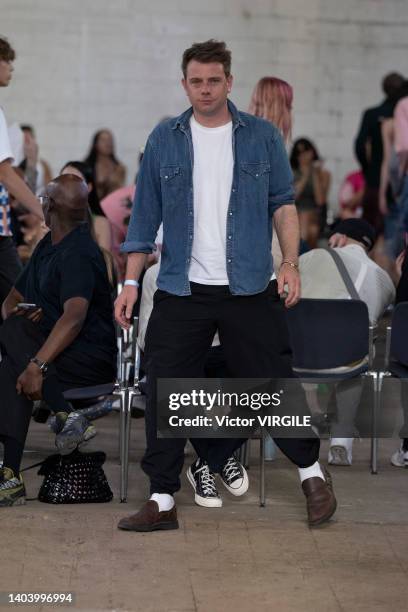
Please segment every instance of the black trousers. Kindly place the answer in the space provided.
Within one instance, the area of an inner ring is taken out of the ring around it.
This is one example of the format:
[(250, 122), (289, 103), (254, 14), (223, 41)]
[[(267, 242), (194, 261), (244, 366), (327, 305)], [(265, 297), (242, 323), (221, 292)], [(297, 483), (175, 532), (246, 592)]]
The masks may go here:
[[(22, 269), (22, 266), (18, 256), (17, 250), (12, 238), (7, 236), (0, 236), (0, 307), (14, 284)], [(0, 315), (0, 324), (2, 319)]]
[[(32, 412), (33, 402), (22, 394), (18, 395), (16, 389), (16, 382), (18, 377), (27, 366), (30, 358), (34, 356), (45, 341), (45, 337), (37, 324), (33, 323), (23, 316), (12, 316), (6, 320), (0, 328), (0, 346), (2, 358), (0, 365), (0, 436), (15, 439), (24, 445)], [(70, 410), (70, 406), (63, 397), (63, 391), (71, 388), (89, 386), (111, 382), (116, 376), (112, 365), (96, 359), (68, 347), (65, 351), (60, 354), (50, 366), (47, 374), (43, 381), (42, 396), (53, 412)]]
[[(293, 377), (291, 362), (292, 357), (284, 308), (277, 292), (277, 283), (273, 280), (264, 292), (251, 296), (233, 296), (227, 286), (208, 286), (191, 283), (192, 295), (179, 297), (157, 289), (154, 298), (154, 304), (146, 335), (146, 357), (148, 382), (146, 415), (145, 419), (147, 446), (141, 466), (150, 479), (151, 492), (172, 494), (180, 488), (180, 474), (183, 466), (185, 439), (170, 439), (156, 438), (156, 382), (158, 378), (183, 378), (204, 377), (204, 366), (215, 332), (218, 330), (228, 369), (233, 377), (248, 378)], [(294, 439), (287, 438), (274, 440), (286, 456), (299, 467), (308, 467), (318, 459), (320, 443), (318, 439)], [(199, 455), (208, 462), (212, 471), (218, 471), (233, 451), (245, 440), (227, 439), (221, 441), (193, 439), (194, 446)]]

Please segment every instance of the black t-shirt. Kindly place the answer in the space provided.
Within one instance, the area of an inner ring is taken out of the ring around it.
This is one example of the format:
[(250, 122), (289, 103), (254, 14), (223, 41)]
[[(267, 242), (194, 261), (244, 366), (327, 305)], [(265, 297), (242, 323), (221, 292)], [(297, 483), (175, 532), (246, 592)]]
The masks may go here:
[(87, 224), (82, 224), (73, 230), (58, 243), (53, 246), (50, 232), (39, 242), (28, 264), (16, 282), (15, 287), (24, 297), (25, 302), (34, 303), (43, 309), (43, 316), (39, 324), (44, 333), (48, 336), (57, 321), (62, 316), (64, 303), (71, 298), (78, 297), (85, 298), (89, 303), (87, 315), (80, 333), (69, 347), (115, 365), (116, 361), (116, 343), (111, 292), (105, 261), (101, 251), (91, 236)]

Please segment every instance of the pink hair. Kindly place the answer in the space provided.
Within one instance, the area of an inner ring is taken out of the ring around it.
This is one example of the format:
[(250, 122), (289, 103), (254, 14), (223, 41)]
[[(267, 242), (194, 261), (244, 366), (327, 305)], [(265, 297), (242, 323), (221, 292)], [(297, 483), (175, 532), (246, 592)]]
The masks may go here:
[(287, 82), (276, 77), (264, 77), (259, 80), (254, 89), (249, 108), (249, 113), (262, 118), (273, 123), (281, 132), (285, 142), (289, 141), (291, 135), (292, 125), (292, 119), (291, 115), (293, 96), (293, 89)]

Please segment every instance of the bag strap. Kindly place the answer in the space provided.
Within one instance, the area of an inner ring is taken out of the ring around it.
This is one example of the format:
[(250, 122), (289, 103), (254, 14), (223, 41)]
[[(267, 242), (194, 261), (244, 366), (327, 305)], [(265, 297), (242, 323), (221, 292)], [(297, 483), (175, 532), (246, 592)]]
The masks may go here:
[(359, 300), (361, 299), (352, 281), (349, 273), (341, 257), (335, 250), (328, 247), (323, 247), (331, 256), (335, 264), (350, 295), (354, 299)]

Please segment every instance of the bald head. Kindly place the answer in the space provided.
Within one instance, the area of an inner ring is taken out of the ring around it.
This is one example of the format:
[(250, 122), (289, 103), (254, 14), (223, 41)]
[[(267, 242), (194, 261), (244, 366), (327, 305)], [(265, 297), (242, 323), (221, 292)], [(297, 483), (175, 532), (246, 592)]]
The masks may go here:
[(87, 220), (88, 204), (88, 188), (84, 180), (73, 174), (66, 174), (54, 178), (46, 187), (46, 194), (50, 199), (50, 203), (48, 213), (56, 215), (60, 221), (64, 224), (76, 225)]

